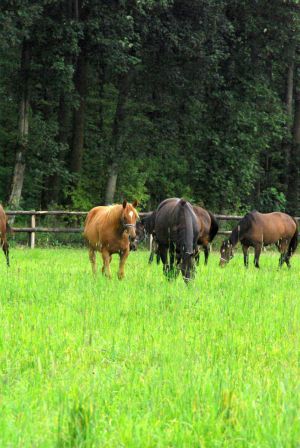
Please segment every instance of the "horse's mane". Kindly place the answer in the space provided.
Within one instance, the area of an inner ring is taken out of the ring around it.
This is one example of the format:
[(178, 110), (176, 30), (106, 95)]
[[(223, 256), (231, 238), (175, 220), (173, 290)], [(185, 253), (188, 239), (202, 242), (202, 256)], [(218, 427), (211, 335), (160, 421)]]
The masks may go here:
[[(122, 204), (117, 204), (113, 205), (96, 207), (88, 214), (85, 225), (89, 224), (94, 218), (99, 219), (103, 222), (105, 222), (109, 225), (113, 225), (118, 223), (122, 214), (123, 206)], [(133, 206), (131, 206), (131, 209), (135, 214), (138, 219), (138, 213)], [(99, 216), (99, 214), (100, 209), (101, 210), (101, 214)], [(132, 204), (127, 204), (130, 205)]]
[(193, 217), (197, 223), (197, 218), (190, 204), (182, 199), (177, 203), (178, 210), (178, 214), (179, 224), (177, 233), (178, 237), (177, 245), (179, 244), (181, 251), (191, 254), (193, 253), (193, 244), (194, 238), (193, 229)]
[[(123, 205), (121, 204), (117, 204), (113, 205), (107, 206), (107, 208), (105, 216), (107, 220), (108, 221), (112, 223), (116, 222), (119, 220), (123, 210)], [(138, 213), (134, 207), (130, 204), (127, 204), (131, 206), (131, 211), (133, 211), (137, 219), (138, 217)]]

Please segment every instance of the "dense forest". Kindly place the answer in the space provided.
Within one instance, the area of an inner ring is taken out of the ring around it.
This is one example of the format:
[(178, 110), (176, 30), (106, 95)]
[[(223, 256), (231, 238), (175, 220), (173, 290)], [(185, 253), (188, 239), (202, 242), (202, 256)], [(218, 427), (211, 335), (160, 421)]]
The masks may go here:
[(92, 205), (137, 198), (145, 209), (151, 209), (168, 196), (183, 196), (216, 212), (239, 212), (255, 208), (262, 211), (283, 210), (299, 215), (300, 110), (300, 4), (295, 0), (11, 0), (0, 0), (0, 201), (12, 209), (49, 209), (54, 208), (89, 209)]

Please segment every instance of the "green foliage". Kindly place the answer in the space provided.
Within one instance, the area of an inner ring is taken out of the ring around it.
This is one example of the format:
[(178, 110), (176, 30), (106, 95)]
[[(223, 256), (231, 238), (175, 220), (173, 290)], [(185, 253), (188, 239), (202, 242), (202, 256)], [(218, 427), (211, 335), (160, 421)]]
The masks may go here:
[(263, 212), (278, 211), (284, 211), (286, 206), (286, 198), (284, 194), (285, 193), (280, 192), (275, 188), (271, 188), (264, 190), (260, 197), (259, 205), (259, 209)]
[[(21, 83), (19, 70), (22, 44), (24, 37), (31, 43), (29, 144), (21, 206), (25, 208), (47, 208), (52, 204), (85, 208), (104, 202), (110, 167), (113, 162), (119, 167), (115, 200), (138, 197), (145, 209), (154, 207), (167, 196), (184, 196), (216, 211), (239, 211), (256, 207), (285, 207), (285, 200), (273, 198), (275, 190), (287, 196), (287, 164), (294, 160), (287, 160), (283, 142), (292, 143), (291, 117), (287, 117), (284, 99), (288, 68), (299, 41), (299, 16), (294, 2), (269, 2), (197, 0), (127, 1), (117, 2), (88, 0), (84, 2), (4, 1), (0, 8), (0, 66), (2, 74), (0, 84), (0, 199), (6, 201), (9, 195), (16, 147)], [(77, 83), (78, 57), (83, 51), (87, 61), (86, 73), (88, 86), (81, 123), (75, 125), (74, 116), (81, 103)], [(80, 172), (71, 173), (75, 128), (82, 127), (82, 147)], [(123, 107), (119, 110), (118, 103), (124, 78), (126, 82)], [(293, 208), (300, 211), (298, 202)]]

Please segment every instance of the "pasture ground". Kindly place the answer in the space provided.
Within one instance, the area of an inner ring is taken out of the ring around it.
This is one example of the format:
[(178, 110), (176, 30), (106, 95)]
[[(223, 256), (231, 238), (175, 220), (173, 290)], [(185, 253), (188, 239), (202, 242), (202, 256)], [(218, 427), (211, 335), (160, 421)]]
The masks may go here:
[(278, 253), (261, 254), (261, 271), (255, 269), (252, 262), (248, 270), (244, 269), (241, 254), (237, 255), (225, 269), (218, 268), (218, 254), (212, 254), (207, 267), (203, 266), (203, 254), (195, 282), (186, 287), (181, 278), (169, 283), (163, 276), (161, 266), (147, 266), (148, 252), (138, 252), (130, 255), (126, 268), (126, 279), (120, 283), (116, 278), (117, 258), (112, 263), (113, 278), (110, 282), (100, 275), (95, 282), (92, 276), (86, 250), (62, 249), (37, 249), (33, 251), (15, 248), (11, 252), (11, 269), (6, 269), (4, 257), (0, 257), (0, 342), (1, 346), (0, 357), (0, 447), (261, 447), (300, 447), (300, 259), (297, 255), (292, 258), (292, 270), (277, 270)]

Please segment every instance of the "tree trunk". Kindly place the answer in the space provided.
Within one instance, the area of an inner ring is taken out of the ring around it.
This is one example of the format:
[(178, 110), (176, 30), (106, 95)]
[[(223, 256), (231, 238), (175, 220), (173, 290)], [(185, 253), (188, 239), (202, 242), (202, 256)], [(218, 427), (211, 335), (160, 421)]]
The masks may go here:
[(84, 43), (82, 44), (80, 53), (78, 57), (75, 78), (75, 87), (77, 92), (79, 96), (79, 104), (78, 108), (74, 110), (73, 127), (73, 137), (72, 142), (70, 166), (71, 172), (77, 174), (81, 171), (82, 165), (82, 161), (84, 146), (84, 126), (86, 103), (87, 81), (87, 64), (86, 51)]
[[(68, 128), (69, 120), (70, 116), (68, 106), (64, 92), (62, 92), (60, 96), (58, 114), (58, 120), (59, 128), (56, 140), (59, 146), (60, 145), (58, 157), (58, 162), (60, 166), (63, 162), (66, 154), (66, 148), (68, 141)], [(45, 191), (43, 196), (42, 207), (47, 208), (50, 203), (58, 203), (60, 199), (61, 181), (61, 177), (60, 173), (56, 171), (56, 172), (49, 176), (45, 180)]]
[(118, 166), (116, 163), (112, 163), (112, 164), (109, 171), (109, 176), (106, 189), (105, 202), (106, 205), (109, 205), (113, 203), (116, 187), (118, 175)]
[(25, 157), (27, 151), (28, 143), (29, 119), (29, 110), (30, 106), (29, 93), (29, 78), (30, 56), (30, 43), (24, 38), (22, 45), (21, 63), (20, 76), (21, 96), (19, 112), (19, 130), (14, 171), (11, 187), (11, 191), (9, 199), (9, 206), (11, 209), (15, 209), (19, 207), (22, 191), (26, 164)]
[(290, 61), (288, 66), (287, 75), (286, 87), (285, 100), (285, 104), (286, 110), (288, 117), (287, 132), (287, 136), (283, 139), (282, 146), (283, 166), (282, 183), (288, 187), (289, 177), (289, 170), (291, 150), (291, 141), (292, 137), (291, 135), (292, 131), (293, 105), (294, 76), (295, 65), (294, 61), (295, 57), (295, 48), (293, 45), (290, 51)]
[(295, 95), (295, 110), (294, 115), (293, 136), (293, 140), (291, 148), (289, 170), (288, 197), (288, 208), (290, 213), (295, 215), (299, 210), (298, 204), (299, 186), (299, 174), (300, 152), (300, 94), (299, 75), (300, 67), (297, 67), (297, 89)]
[(113, 203), (116, 189), (118, 175), (120, 155), (121, 155), (123, 139), (123, 128), (126, 115), (126, 103), (128, 95), (129, 85), (129, 74), (124, 74), (119, 81), (119, 91), (118, 98), (114, 120), (112, 131), (111, 140), (111, 146), (112, 156), (111, 158), (109, 175), (106, 188), (105, 199), (105, 204), (109, 204)]

